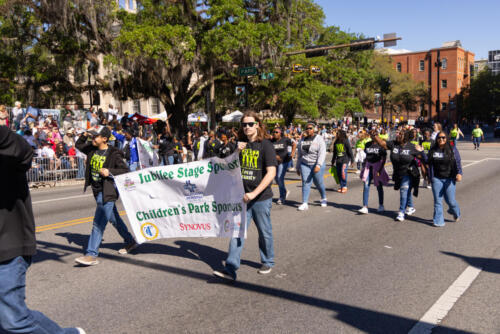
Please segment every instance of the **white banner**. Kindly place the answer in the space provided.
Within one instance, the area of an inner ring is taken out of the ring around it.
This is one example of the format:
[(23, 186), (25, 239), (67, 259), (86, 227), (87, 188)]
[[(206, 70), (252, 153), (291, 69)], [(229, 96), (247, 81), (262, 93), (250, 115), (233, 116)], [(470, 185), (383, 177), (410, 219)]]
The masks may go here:
[(158, 155), (155, 151), (152, 145), (149, 141), (143, 140), (139, 138), (135, 138), (137, 139), (137, 147), (139, 159), (140, 169), (157, 166), (159, 165), (159, 160)]
[(244, 191), (241, 175), (238, 151), (225, 159), (214, 158), (183, 164), (154, 167), (121, 175), (115, 177), (115, 181), (125, 208), (135, 238), (138, 243), (164, 238), (195, 237), (237, 237), (246, 238), (246, 205), (243, 201)]

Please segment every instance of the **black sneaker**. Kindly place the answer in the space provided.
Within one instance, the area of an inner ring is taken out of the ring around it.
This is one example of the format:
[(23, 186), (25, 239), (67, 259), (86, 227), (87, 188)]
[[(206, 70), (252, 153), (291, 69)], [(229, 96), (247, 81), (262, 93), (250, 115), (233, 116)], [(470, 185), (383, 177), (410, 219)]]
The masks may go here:
[(213, 271), (213, 275), (219, 278), (227, 279), (228, 280), (235, 281), (236, 279), (236, 273), (233, 274), (228, 271), (225, 269), (221, 271)]
[(273, 268), (269, 266), (264, 264), (265, 265), (262, 265), (260, 269), (258, 271), (259, 274), (263, 274), (263, 275), (271, 273), (272, 269)]

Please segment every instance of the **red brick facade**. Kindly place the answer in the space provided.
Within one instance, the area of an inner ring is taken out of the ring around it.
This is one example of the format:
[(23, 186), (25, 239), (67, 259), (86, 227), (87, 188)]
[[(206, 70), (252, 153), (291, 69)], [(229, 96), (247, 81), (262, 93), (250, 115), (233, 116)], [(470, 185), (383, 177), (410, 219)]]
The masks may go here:
[[(397, 117), (405, 121), (408, 119), (416, 119), (421, 116), (426, 120), (457, 122), (459, 110), (456, 107), (456, 97), (462, 88), (470, 84), (471, 74), (474, 64), (474, 54), (456, 46), (433, 49), (426, 51), (390, 55), (393, 62), (394, 69), (404, 73), (409, 73), (414, 80), (424, 82), (430, 90), (431, 94), (431, 101), (422, 101), (417, 108), (417, 110), (409, 113), (403, 110), (400, 114), (391, 116), (389, 111), (385, 116), (388, 121), (392, 118), (393, 121)], [(373, 111), (367, 113), (369, 118), (381, 119), (380, 108), (377, 108), (378, 113), (373, 114)], [(436, 64), (438, 57), (438, 52), (442, 65), (438, 68)], [(438, 69), (439, 71), (439, 82), (438, 79)]]

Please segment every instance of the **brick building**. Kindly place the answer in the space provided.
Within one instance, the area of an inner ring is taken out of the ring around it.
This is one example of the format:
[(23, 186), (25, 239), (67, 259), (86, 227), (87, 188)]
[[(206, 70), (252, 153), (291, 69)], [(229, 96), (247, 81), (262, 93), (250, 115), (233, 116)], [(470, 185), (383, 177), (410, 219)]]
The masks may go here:
[[(426, 83), (429, 89), (430, 97), (429, 101), (422, 101), (415, 112), (411, 112), (410, 120), (422, 116), (426, 120), (432, 120), (444, 122), (456, 122), (459, 117), (460, 110), (457, 110), (456, 98), (463, 88), (469, 85), (474, 69), (474, 53), (464, 50), (459, 41), (453, 42), (444, 43), (442, 47), (424, 51), (403, 53), (390, 55), (392, 59), (395, 70), (404, 73), (409, 73), (414, 80)], [(438, 59), (440, 59), (441, 65), (437, 66)], [(405, 115), (408, 113), (404, 112), (400, 115)]]

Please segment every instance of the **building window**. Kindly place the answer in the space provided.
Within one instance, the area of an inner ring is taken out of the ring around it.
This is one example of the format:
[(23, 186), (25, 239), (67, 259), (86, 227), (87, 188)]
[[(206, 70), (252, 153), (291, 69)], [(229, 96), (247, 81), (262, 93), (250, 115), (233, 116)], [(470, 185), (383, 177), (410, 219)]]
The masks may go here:
[(425, 63), (424, 60), (420, 60), (419, 63), (419, 71), (424, 71), (425, 67)]
[(447, 110), (447, 103), (443, 102), (442, 104), (441, 102), (441, 110)]
[(153, 114), (159, 114), (160, 112), (160, 108), (159, 99), (157, 98), (152, 98), (151, 101), (151, 110)]
[(441, 80), (441, 88), (447, 88), (447, 80)]
[(396, 68), (398, 72), (401, 72), (402, 71), (402, 67), (400, 62), (398, 62)]
[(134, 100), (133, 103), (133, 113), (140, 113), (140, 100)]
[(443, 58), (441, 61), (442, 65), (442, 67), (441, 65), (442, 69), (447, 69), (447, 58)]

